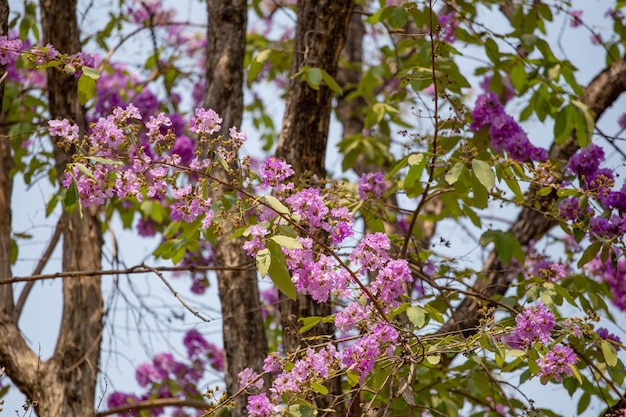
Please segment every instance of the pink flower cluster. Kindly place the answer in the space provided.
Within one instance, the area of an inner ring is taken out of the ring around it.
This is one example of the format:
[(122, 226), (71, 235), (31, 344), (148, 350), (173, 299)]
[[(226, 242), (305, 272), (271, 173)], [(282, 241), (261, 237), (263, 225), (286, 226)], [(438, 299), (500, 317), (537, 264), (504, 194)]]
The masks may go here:
[(358, 192), (360, 200), (365, 200), (369, 198), (379, 198), (383, 197), (386, 189), (386, 185), (384, 177), (381, 172), (377, 172), (373, 173), (365, 173), (361, 175), (358, 185)]
[[(286, 368), (276, 353), (270, 354), (267, 358), (264, 365), (264, 371), (272, 375), (273, 379), (268, 395), (264, 393), (249, 396), (247, 408), (250, 416), (266, 417), (280, 411), (280, 405), (285, 395), (290, 398), (307, 394), (311, 388), (311, 382), (321, 383), (339, 371), (345, 371), (349, 370), (356, 373), (363, 382), (373, 369), (377, 359), (383, 353), (392, 355), (397, 345), (398, 333), (391, 325), (379, 323), (373, 328), (369, 334), (364, 335), (342, 351), (338, 351), (333, 344), (317, 349), (309, 348), (293, 364)], [(263, 385), (262, 379), (253, 370), (247, 369), (239, 374), (242, 387), (260, 389)]]
[[(67, 188), (75, 181), (83, 206), (103, 205), (106, 200), (114, 197), (122, 199), (134, 197), (140, 202), (147, 198), (162, 200), (171, 189), (172, 202), (170, 206), (172, 219), (178, 221), (191, 222), (201, 219), (203, 228), (209, 228), (213, 220), (212, 200), (205, 195), (201, 186), (188, 184), (183, 186), (176, 182), (170, 174), (172, 167), (181, 163), (181, 157), (173, 151), (171, 145), (165, 144), (162, 129), (172, 127), (172, 121), (167, 115), (161, 114), (151, 117), (145, 125), (150, 142), (145, 143), (134, 133), (139, 129), (142, 116), (138, 108), (130, 104), (124, 108), (116, 107), (111, 115), (99, 118), (91, 127), (86, 143), (91, 151), (90, 158), (81, 166), (74, 164), (66, 174), (63, 184)], [(61, 121), (49, 121), (49, 135), (63, 138), (70, 143), (78, 141), (78, 128), (65, 119)], [(189, 162), (191, 169), (205, 169), (211, 162), (207, 160), (201, 160), (196, 157)], [(215, 120), (214, 111), (199, 111), (200, 114)], [(206, 120), (199, 122), (196, 117), (196, 130), (210, 122)]]
[(556, 321), (554, 314), (546, 308), (542, 302), (539, 302), (536, 307), (529, 307), (515, 317), (516, 325), (515, 334), (523, 344), (527, 347), (536, 341), (546, 344), (550, 341), (551, 333), (554, 328)]
[(571, 376), (573, 372), (570, 365), (574, 365), (578, 359), (572, 348), (568, 346), (556, 345), (543, 357), (536, 360), (536, 362), (540, 369), (537, 374), (544, 384), (553, 377), (556, 382), (562, 382), (562, 375)]
[[(192, 329), (184, 335), (183, 343), (186, 348), (189, 363), (177, 361), (171, 353), (157, 353), (150, 362), (140, 364), (136, 369), (135, 378), (140, 387), (145, 388), (145, 392), (141, 395), (114, 391), (107, 399), (109, 409), (155, 398), (174, 398), (199, 397), (203, 394), (196, 389), (204, 375), (206, 369), (210, 367), (220, 372), (223, 372), (224, 362), (223, 350), (205, 339), (197, 330)], [(164, 413), (162, 407), (151, 411), (151, 416), (158, 416)], [(138, 416), (140, 412), (132, 410), (123, 415)]]

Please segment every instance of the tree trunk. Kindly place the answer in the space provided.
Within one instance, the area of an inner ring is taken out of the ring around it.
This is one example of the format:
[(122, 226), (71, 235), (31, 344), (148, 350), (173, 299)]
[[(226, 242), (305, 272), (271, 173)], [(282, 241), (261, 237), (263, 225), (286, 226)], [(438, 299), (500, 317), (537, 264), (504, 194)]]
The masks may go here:
[[(282, 130), (279, 139), (276, 156), (290, 163), (298, 176), (312, 180), (325, 178), (325, 160), (332, 101), (332, 91), (323, 83), (318, 90), (311, 89), (307, 83), (297, 77), (290, 81)], [(304, 66), (320, 68), (326, 71), (331, 77), (336, 77), (338, 60), (344, 44), (354, 4), (352, 0), (305, 0), (298, 2), (294, 50), (291, 72), (295, 74)], [(326, 316), (332, 314), (330, 303), (318, 304), (308, 296), (300, 295), (293, 301), (280, 294), (281, 321), (283, 328), (283, 344), (286, 353), (293, 353), (301, 344), (301, 335), (296, 331), (298, 318), (313, 316)], [(341, 394), (341, 385), (338, 378), (330, 382), (329, 395), (317, 398), (315, 404), (319, 409), (330, 408), (336, 409), (334, 415), (343, 415), (344, 402), (338, 401)], [(330, 323), (317, 325), (306, 336), (334, 336), (334, 327)]]
[[(207, 5), (209, 19), (206, 55), (206, 85), (204, 106), (218, 112), (223, 119), (222, 133), (226, 138), (229, 127), (241, 125), (243, 108), (243, 64), (246, 41), (247, 5), (245, 0), (208, 0)], [(233, 395), (239, 390), (238, 373), (247, 367), (252, 367), (257, 373), (261, 371), (268, 348), (261, 312), (256, 269), (244, 270), (221, 270), (217, 272), (219, 297), (222, 305), (224, 347), (225, 351), (225, 375), (228, 394)], [(241, 238), (228, 240), (234, 228), (232, 220), (225, 219), (222, 225), (223, 233), (218, 238), (215, 247), (215, 261), (218, 266), (235, 267), (250, 263), (251, 259), (242, 248), (244, 242)], [(235, 399), (235, 406), (230, 414), (235, 417), (246, 416), (247, 395), (241, 395)], [(233, 181), (223, 169), (213, 169), (211, 173), (226, 182)], [(218, 198), (230, 190), (218, 186), (213, 197)], [(237, 216), (237, 212), (233, 210), (228, 216)]]
[[(63, 311), (60, 331), (53, 357), (46, 363), (44, 380), (35, 391), (39, 402), (38, 415), (43, 416), (82, 416), (93, 415), (102, 330), (103, 302), (99, 276), (81, 276), (63, 281)], [(97, 270), (101, 268), (101, 250), (102, 240), (100, 223), (97, 208), (84, 211), (82, 220), (78, 211), (65, 214), (63, 234), (63, 271)], [(42, 0), (40, 4), (44, 44), (48, 42), (64, 53), (77, 53), (81, 50), (75, 0), (56, 1), (52, 0)], [(87, 130), (83, 109), (78, 100), (76, 77), (50, 68), (47, 74), (50, 118), (67, 118), (77, 122), (82, 135)], [(58, 179), (62, 178), (65, 167), (72, 157), (55, 145), (54, 149)]]
[[(13, 158), (11, 152), (11, 143), (8, 135), (8, 128), (4, 127), (0, 141), (0, 334), (2, 338), (0, 345), (0, 366), (4, 367), (7, 374), (18, 388), (32, 399), (36, 384), (43, 382), (39, 380), (39, 360), (35, 353), (31, 350), (22, 336), (17, 325), (18, 319), (14, 314), (13, 287), (9, 284), (3, 284), (2, 280), (11, 277), (12, 273), (11, 266), (11, 222), (12, 218), (11, 201), (13, 182), (10, 173), (13, 166)], [(8, 24), (9, 6), (7, 0), (0, 0), (0, 35), (5, 36), (8, 31)], [(4, 93), (4, 81), (0, 85), (0, 108)], [(5, 76), (6, 69), (3, 65), (0, 69), (0, 79)]]

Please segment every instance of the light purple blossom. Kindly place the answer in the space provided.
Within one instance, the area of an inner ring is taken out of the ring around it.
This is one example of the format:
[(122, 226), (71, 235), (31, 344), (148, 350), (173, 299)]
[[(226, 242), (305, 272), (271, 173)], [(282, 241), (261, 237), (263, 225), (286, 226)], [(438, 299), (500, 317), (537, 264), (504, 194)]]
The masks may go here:
[(20, 52), (23, 46), (23, 42), (19, 39), (8, 39), (7, 36), (0, 36), (0, 65), (7, 65), (15, 62), (19, 58)]
[(247, 367), (242, 371), (238, 373), (239, 383), (241, 388), (255, 387), (259, 389), (263, 388), (264, 380), (255, 372), (251, 368)]
[(479, 96), (476, 101), (475, 106), (472, 112), (472, 119), (471, 130), (476, 131), (488, 127), (493, 150), (497, 152), (507, 151), (511, 158), (517, 161), (539, 161), (547, 159), (548, 154), (546, 149), (532, 145), (526, 134), (518, 123), (509, 115), (505, 111), (497, 96), (493, 92), (489, 91)]
[(286, 179), (293, 175), (294, 171), (291, 165), (273, 156), (271, 156), (265, 160), (259, 172), (263, 186), (275, 186), (281, 183)]
[(264, 226), (258, 225), (252, 225), (249, 229), (250, 236), (252, 236), (251, 240), (244, 242), (243, 248), (249, 256), (256, 258), (256, 253), (265, 248), (265, 241), (264, 237), (270, 232)]
[(79, 129), (78, 125), (72, 124), (70, 122), (67, 118), (62, 120), (49, 120), (48, 122), (49, 132), (50, 136), (58, 137), (62, 137), (71, 142), (75, 142), (78, 138), (79, 133)]
[(563, 374), (570, 376), (573, 374), (570, 365), (574, 365), (577, 361), (577, 357), (572, 348), (568, 346), (556, 345), (542, 358), (537, 359), (536, 362), (540, 369), (540, 371), (536, 374), (541, 378), (543, 383), (544, 383), (553, 378), (557, 382), (562, 382), (562, 378)]
[(196, 108), (194, 114), (190, 118), (189, 130), (195, 133), (202, 134), (212, 134), (220, 131), (221, 129), (222, 118), (212, 109)]
[(272, 404), (265, 393), (260, 393), (262, 394), (248, 396), (248, 400), (247, 409), (249, 417), (271, 417), (274, 408)]
[(366, 173), (362, 174), (359, 180), (358, 187), (359, 198), (362, 200), (365, 200), (369, 198), (381, 198), (384, 194), (386, 190), (386, 185), (384, 177), (381, 172), (376, 172), (374, 173)]
[(581, 19), (583, 12), (582, 10), (572, 10), (570, 14), (571, 14), (570, 26), (574, 28), (575, 28), (579, 26), (583, 23)]
[(378, 232), (373, 234), (367, 234), (359, 243), (349, 258), (351, 262), (362, 267), (361, 273), (365, 273), (366, 270), (371, 271), (376, 271), (383, 267), (390, 258), (388, 254), (391, 245), (388, 235)]
[(549, 342), (551, 334), (556, 322), (554, 314), (550, 311), (546, 309), (545, 305), (540, 301), (536, 307), (529, 307), (515, 317), (516, 325), (515, 333), (521, 341), (527, 345), (531, 344), (537, 340), (544, 344)]

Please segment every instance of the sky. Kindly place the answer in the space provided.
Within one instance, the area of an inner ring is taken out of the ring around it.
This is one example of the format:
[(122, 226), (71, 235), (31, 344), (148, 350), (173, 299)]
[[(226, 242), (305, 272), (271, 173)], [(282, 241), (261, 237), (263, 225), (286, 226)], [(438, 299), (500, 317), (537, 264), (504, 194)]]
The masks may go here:
[[(221, 343), (221, 324), (215, 284), (200, 301), (188, 292), (188, 279), (171, 279), (187, 300), (212, 319), (209, 324), (200, 323), (181, 307), (156, 277), (135, 275), (131, 277), (104, 277), (103, 281), (111, 323), (106, 330), (101, 365), (107, 371), (99, 386), (99, 395), (109, 395), (113, 390), (136, 391), (137, 387), (129, 371), (155, 353), (162, 351), (182, 352), (181, 337), (188, 328), (195, 327), (215, 343)], [(44, 208), (51, 191), (42, 180), (29, 187), (19, 183), (18, 177), (14, 191), (15, 207), (13, 223), (15, 231), (33, 233), (35, 238), (21, 246), (20, 260), (14, 271), (14, 275), (29, 275), (43, 250), (54, 225), (54, 219), (44, 219)], [(53, 352), (61, 311), (61, 297), (60, 280), (42, 282), (35, 286), (21, 319), (20, 325), (30, 344), (45, 361)], [(566, 37), (560, 35), (563, 25), (568, 25), (562, 16), (549, 30), (562, 47), (562, 54), (568, 58), (579, 68), (583, 84), (591, 80), (598, 70), (598, 62), (604, 61), (604, 53), (599, 47), (591, 45), (588, 32), (581, 30), (567, 30)], [(136, 237), (131, 231), (120, 230), (119, 222), (113, 221), (118, 248), (114, 251), (112, 239), (107, 238), (104, 249), (109, 260), (117, 253), (128, 267), (148, 259), (157, 242)], [(575, 411), (574, 404), (558, 385), (535, 386), (530, 396), (541, 406), (554, 406), (559, 409)], [(602, 31), (603, 14), (615, 2), (607, 0), (576, 0), (573, 7), (585, 10), (584, 18)], [(179, 10), (179, 19), (202, 22), (205, 15), (203, 2), (170, 0), (165, 2)], [(552, 140), (552, 125), (532, 119), (523, 125), (535, 145), (549, 146)], [(610, 135), (618, 131), (616, 120), (626, 103), (622, 98), (600, 121), (603, 130)], [(0, 415), (14, 415), (23, 403), (23, 397), (14, 389), (5, 400), (4, 410)], [(135, 59), (143, 47), (140, 40), (119, 52), (122, 59)], [(470, 239), (456, 246), (455, 251), (471, 253), (476, 247)], [(60, 255), (57, 251), (45, 272), (59, 271)], [(338, 152), (328, 151), (327, 166), (340, 166)], [(339, 124), (332, 123), (330, 135), (335, 144), (340, 138)], [(441, 232), (448, 236), (459, 235), (461, 230), (451, 222), (449, 228)], [(282, 115), (282, 105), (279, 100), (268, 100), (276, 109), (271, 113)], [(254, 142), (250, 120), (246, 119), (243, 128)], [(98, 10), (104, 10), (114, 1), (98, 2)], [(514, 103), (508, 108), (513, 114), (521, 109), (520, 103)], [(584, 415), (596, 416), (603, 405), (599, 405)], [(258, 144), (248, 146), (248, 152), (259, 154)], [(154, 316), (151, 311), (170, 318), (170, 323)], [(611, 164), (622, 164), (614, 153)], [(11, 0), (10, 5), (17, 8), (22, 2)], [(622, 339), (626, 341), (626, 333), (621, 330)], [(263, 93), (271, 96), (272, 90), (268, 89)], [(116, 285), (122, 291), (110, 291)], [(111, 262), (104, 262), (107, 268), (111, 266)], [(122, 292), (128, 299), (122, 300)]]

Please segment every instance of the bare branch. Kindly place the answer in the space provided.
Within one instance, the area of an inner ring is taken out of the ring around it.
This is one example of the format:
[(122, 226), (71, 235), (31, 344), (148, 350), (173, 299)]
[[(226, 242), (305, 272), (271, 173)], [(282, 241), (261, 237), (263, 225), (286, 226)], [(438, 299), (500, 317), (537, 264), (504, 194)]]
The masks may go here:
[(196, 400), (186, 400), (174, 398), (161, 398), (157, 399), (142, 401), (117, 407), (104, 411), (96, 413), (94, 417), (104, 417), (117, 414), (125, 414), (134, 411), (149, 410), (164, 407), (188, 407), (200, 410), (206, 410), (210, 407), (207, 403)]
[(207, 318), (202, 315), (196, 310), (191, 307), (180, 295), (173, 287), (165, 278), (161, 272), (153, 268), (148, 267), (142, 264), (142, 267), (146, 268), (158, 276), (167, 287), (170, 291), (188, 311), (201, 320), (207, 322), (212, 321), (208, 318)]
[(202, 271), (242, 271), (255, 269), (253, 264), (239, 266), (225, 267), (203, 266), (157, 267), (150, 267), (143, 264), (124, 269), (98, 270), (72, 271), (67, 271), (50, 274), (43, 274), (28, 276), (16, 276), (0, 281), (0, 286), (12, 284), (19, 282), (29, 282), (49, 279), (64, 278), (75, 278), (88, 275), (91, 276), (101, 276), (127, 274), (131, 274), (148, 273), (156, 271), (162, 272), (185, 271), (191, 272)]

